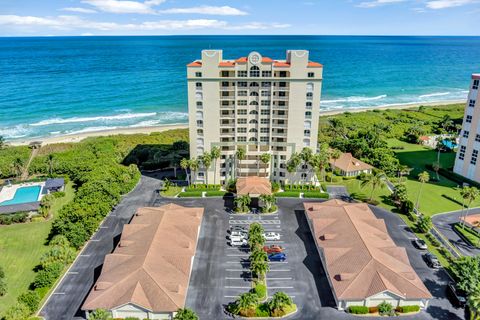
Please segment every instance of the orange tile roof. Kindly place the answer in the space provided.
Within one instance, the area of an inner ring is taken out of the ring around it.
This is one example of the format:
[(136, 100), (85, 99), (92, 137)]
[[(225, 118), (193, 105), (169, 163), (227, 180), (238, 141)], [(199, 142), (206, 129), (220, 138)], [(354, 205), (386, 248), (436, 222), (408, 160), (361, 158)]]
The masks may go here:
[(218, 66), (221, 67), (234, 67), (235, 65), (236, 64), (232, 61), (224, 61), (220, 62)]
[(275, 60), (273, 65), (275, 66), (273, 67), (290, 67), (290, 63), (289, 63), (285, 61), (277, 61)]
[(268, 179), (255, 176), (248, 177), (239, 177), (236, 183), (237, 195), (249, 195), (254, 197), (258, 197), (260, 195), (265, 194), (270, 195), (272, 194), (270, 181)]
[(339, 169), (345, 172), (360, 171), (372, 169), (374, 167), (353, 157), (351, 153), (342, 153), (340, 157), (335, 162), (333, 158), (329, 160), (330, 165), (334, 166)]
[(323, 65), (319, 63), (310, 61), (307, 65), (307, 67), (323, 67)]
[(348, 203), (338, 200), (331, 200), (323, 203), (304, 203), (305, 211), (319, 251), (323, 253), (323, 259), (337, 300), (362, 300), (385, 291), (388, 291), (404, 299), (429, 299), (433, 297), (410, 264), (405, 248), (397, 247), (389, 235), (384, 220), (377, 219), (366, 203)]
[(192, 259), (195, 254), (198, 236), (204, 211), (204, 208), (187, 208), (172, 203), (161, 207), (155, 207), (139, 208), (130, 224), (124, 226), (120, 241), (113, 253), (106, 256), (101, 274), (82, 307), (83, 310), (93, 310), (99, 308), (111, 310), (126, 304), (133, 304), (155, 312), (173, 312), (180, 308), (184, 307), (190, 276)]
[(271, 58), (267, 57), (262, 57), (262, 62), (265, 63), (272, 63), (273, 61)]
[(477, 215), (470, 215), (466, 217), (462, 217), (461, 220), (472, 227), (480, 228), (480, 214), (475, 214)]
[(202, 62), (200, 61), (195, 61), (187, 65), (187, 67), (200, 67), (202, 66)]
[(237, 59), (234, 61), (237, 63), (246, 63), (247, 61), (247, 57), (242, 57)]

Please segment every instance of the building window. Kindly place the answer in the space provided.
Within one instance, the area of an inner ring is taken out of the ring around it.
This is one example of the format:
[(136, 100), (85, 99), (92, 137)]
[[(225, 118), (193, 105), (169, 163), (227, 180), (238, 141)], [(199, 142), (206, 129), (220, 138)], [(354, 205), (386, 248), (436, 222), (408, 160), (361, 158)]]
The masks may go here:
[(480, 142), (480, 134), (476, 134), (475, 140), (476, 142)]
[(307, 83), (307, 92), (312, 92), (314, 89), (314, 84), (312, 83)]
[(250, 87), (259, 87), (259, 84), (256, 82), (251, 82), (250, 85)]
[(249, 124), (258, 124), (258, 121), (254, 119), (253, 119), (249, 121)]
[(250, 104), (252, 106), (258, 106), (259, 105), (257, 101), (251, 101)]
[(239, 100), (237, 103), (238, 106), (246, 106), (248, 104), (247, 100)]
[(199, 135), (203, 135), (203, 129), (197, 129), (197, 134)]
[(246, 142), (247, 140), (247, 138), (243, 136), (241, 137), (237, 137), (237, 141), (240, 142)]
[(241, 127), (242, 128), (237, 128), (237, 132), (240, 133), (246, 133), (247, 132), (247, 128)]
[(237, 76), (240, 77), (247, 77), (248, 75), (247, 71), (237, 71)]
[(200, 92), (196, 92), (195, 96), (197, 100), (202, 100), (203, 98), (203, 94)]
[(306, 108), (308, 109), (312, 109), (312, 102), (306, 102)]
[(222, 87), (229, 87), (229, 82), (228, 81), (224, 81), (221, 83)]
[(196, 104), (197, 108), (202, 108), (203, 106), (203, 102), (201, 101), (197, 101)]
[(230, 102), (225, 100), (224, 100), (222, 101), (221, 102), (222, 106), (229, 106), (230, 104)]
[(271, 82), (262, 82), (261, 84), (262, 88), (271, 88)]
[(310, 119), (312, 118), (312, 112), (310, 111), (306, 111), (305, 114), (305, 118)]
[(268, 119), (263, 118), (260, 120), (261, 124), (269, 124), (270, 122), (270, 120)]
[(259, 131), (255, 128), (252, 128), (248, 131), (251, 133), (256, 133)]
[(252, 110), (248, 113), (251, 115), (258, 115), (258, 111), (254, 110)]
[(251, 142), (257, 142), (258, 140), (256, 139), (258, 138), (252, 137), (248, 140)]
[(311, 131), (307, 129), (308, 130), (304, 130), (304, 136), (306, 137), (310, 137)]
[(468, 138), (469, 136), (469, 131), (465, 130), (463, 132), (463, 136), (464, 138)]
[(307, 100), (312, 100), (313, 98), (313, 93), (311, 92), (309, 92), (306, 94)]
[(197, 82), (196, 85), (196, 89), (201, 90), (202, 88), (202, 83), (201, 82)]
[(269, 97), (271, 96), (271, 92), (269, 91), (261, 91), (261, 96), (264, 97)]
[(473, 150), (471, 159), (470, 163), (474, 165), (476, 165), (478, 154), (478, 150)]
[(280, 107), (286, 106), (286, 101), (277, 101), (277, 105)]
[(287, 87), (287, 83), (285, 82), (279, 82), (278, 85), (278, 87), (283, 88)]
[(269, 133), (269, 128), (262, 127), (261, 129), (260, 127), (260, 132), (263, 133)]
[(260, 70), (258, 66), (252, 66), (250, 69), (250, 77), (259, 77), (260, 75)]
[(203, 120), (203, 112), (201, 111), (197, 111), (196, 114), (196, 119), (199, 120)]
[(469, 107), (475, 107), (475, 105), (476, 101), (474, 100), (469, 100)]
[(247, 110), (245, 109), (238, 109), (237, 114), (240, 115), (247, 115)]
[(196, 72), (195, 75), (197, 77), (202, 77), (202, 72)]
[(242, 82), (238, 82), (237, 87), (245, 88), (248, 87), (248, 83), (243, 81)]
[(222, 91), (221, 94), (222, 97), (229, 97), (229, 92), (227, 91)]
[(229, 71), (222, 71), (221, 74), (222, 77), (229, 77)]
[(239, 96), (248, 96), (248, 92), (246, 91), (245, 91), (241, 90), (243, 91), (238, 91), (237, 94)]
[(246, 124), (247, 123), (247, 119), (241, 118), (239, 119), (237, 119), (237, 123), (240, 124)]
[(262, 71), (262, 77), (270, 77), (272, 76), (272, 72), (270, 71)]
[(259, 95), (259, 93), (255, 91), (252, 91), (250, 94), (250, 96), (254, 96), (258, 97)]
[(203, 127), (203, 120), (197, 120), (197, 126), (199, 127)]
[(464, 160), (465, 156), (466, 148), (465, 146), (461, 146), (460, 148), (459, 155), (459, 160)]
[(260, 141), (266, 143), (270, 142), (269, 141), (269, 137), (260, 137)]
[(314, 72), (308, 72), (308, 78), (314, 78), (315, 75)]
[(306, 173), (302, 173), (301, 176), (302, 179), (307, 179), (307, 174)]
[(309, 147), (310, 145), (310, 139), (304, 139), (303, 142), (303, 146), (305, 147)]
[(284, 91), (280, 91), (279, 93), (278, 91), (278, 96), (281, 97), (286, 97), (286, 92)]
[(472, 121), (472, 116), (471, 115), (467, 115), (466, 118), (466, 123), (471, 123)]
[(271, 105), (271, 101), (269, 100), (262, 100), (261, 103), (262, 106), (269, 106)]
[(285, 71), (280, 71), (279, 73), (279, 77), (287, 77), (287, 72)]
[(270, 115), (270, 110), (261, 110), (261, 115)]
[(473, 84), (472, 89), (474, 90), (478, 90), (480, 84), (480, 80), (479, 79), (475, 79), (473, 82)]
[(304, 128), (307, 129), (311, 129), (311, 121), (305, 121), (304, 124)]

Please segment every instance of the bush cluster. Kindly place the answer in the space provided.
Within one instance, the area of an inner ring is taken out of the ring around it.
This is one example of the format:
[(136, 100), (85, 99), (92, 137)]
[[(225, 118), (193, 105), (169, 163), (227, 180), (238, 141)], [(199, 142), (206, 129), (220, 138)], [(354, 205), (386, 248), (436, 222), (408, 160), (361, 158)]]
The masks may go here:
[(188, 192), (193, 191), (219, 191), (221, 187), (220, 185), (208, 184), (193, 184), (184, 190)]
[(280, 192), (275, 194), (276, 197), (284, 197), (297, 198), (299, 197), (301, 192), (299, 191), (286, 191), (284, 192)]
[(315, 186), (307, 184), (303, 185), (304, 184), (297, 184), (293, 185), (285, 185), (284, 188), (285, 191), (320, 191), (320, 187)]
[(0, 265), (0, 297), (5, 295), (7, 292), (7, 288), (5, 280), (5, 274), (3, 269)]
[(369, 308), (365, 306), (349, 306), (347, 312), (353, 314), (368, 314), (369, 312)]
[(16, 223), (23, 223), (27, 221), (28, 219), (28, 213), (26, 212), (18, 212), (18, 213), (2, 215), (0, 215), (0, 225), (10, 225)]
[(306, 198), (316, 198), (327, 199), (329, 198), (329, 194), (328, 193), (312, 192), (304, 192), (303, 197)]
[(420, 306), (416, 305), (407, 305), (403, 306), (400, 306), (396, 308), (396, 311), (401, 313), (405, 313), (416, 312), (420, 311)]

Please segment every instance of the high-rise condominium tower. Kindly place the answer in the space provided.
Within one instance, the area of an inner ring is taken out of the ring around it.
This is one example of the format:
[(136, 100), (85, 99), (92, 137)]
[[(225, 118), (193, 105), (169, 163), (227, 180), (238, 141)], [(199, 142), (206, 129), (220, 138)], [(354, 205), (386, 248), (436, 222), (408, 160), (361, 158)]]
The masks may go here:
[[(288, 50), (286, 60), (276, 60), (262, 56), (257, 52), (252, 52), (246, 57), (242, 57), (235, 60), (223, 60), (222, 50), (203, 50), (201, 59), (187, 65), (190, 148), (190, 158), (201, 158), (205, 152), (211, 152), (213, 147), (219, 147), (221, 154), (216, 170), (214, 165), (207, 169), (200, 165), (195, 182), (209, 182), (223, 182), (238, 176), (251, 176), (256, 175), (269, 178), (274, 181), (284, 182), (290, 179), (309, 180), (314, 176), (309, 168), (300, 166), (298, 172), (288, 173), (286, 163), (293, 152), (301, 152), (304, 147), (310, 147), (315, 154), (317, 147), (318, 122), (323, 68), (321, 64), (309, 61), (309, 52), (304, 50)], [(264, 154), (270, 154), (270, 161), (265, 164), (261, 159)]]
[(480, 83), (480, 74), (473, 74), (470, 86), (470, 91), (467, 100), (461, 134), (460, 135), (460, 141), (455, 161), (454, 172), (474, 181), (480, 182), (480, 167), (478, 159), (480, 148), (480, 106), (479, 102), (480, 98), (480, 93), (479, 89)]

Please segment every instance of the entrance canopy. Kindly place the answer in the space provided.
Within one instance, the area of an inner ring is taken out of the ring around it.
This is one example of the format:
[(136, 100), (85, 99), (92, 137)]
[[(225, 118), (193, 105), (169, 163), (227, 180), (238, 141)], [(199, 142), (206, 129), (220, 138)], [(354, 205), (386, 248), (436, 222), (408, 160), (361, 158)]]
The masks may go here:
[(241, 196), (244, 195), (248, 195), (252, 197), (258, 197), (263, 194), (270, 195), (272, 194), (270, 181), (268, 179), (255, 176), (251, 176), (249, 177), (239, 177), (236, 183), (237, 195)]

